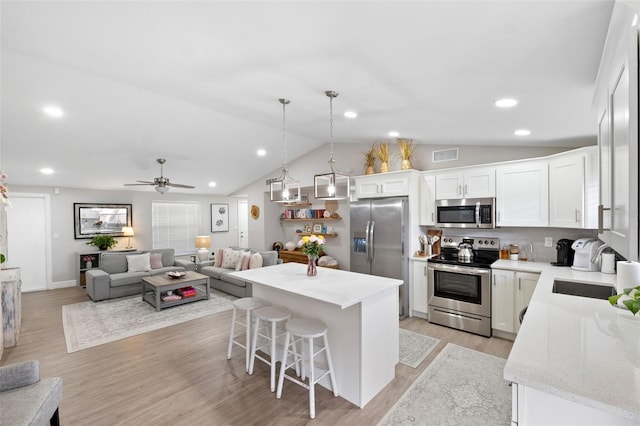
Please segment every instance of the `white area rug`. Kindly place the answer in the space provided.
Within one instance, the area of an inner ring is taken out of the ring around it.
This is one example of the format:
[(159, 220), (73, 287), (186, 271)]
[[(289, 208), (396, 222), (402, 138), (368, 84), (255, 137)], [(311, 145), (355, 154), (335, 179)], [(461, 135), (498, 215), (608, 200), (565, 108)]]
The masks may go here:
[(68, 354), (78, 351), (180, 323), (231, 309), (232, 305), (231, 301), (237, 298), (218, 292), (212, 291), (209, 300), (203, 300), (157, 311), (139, 296), (111, 300), (100, 302), (83, 302), (62, 307), (63, 325)]
[(510, 425), (511, 413), (511, 389), (502, 377), (506, 360), (449, 343), (383, 418), (378, 425)]
[(441, 340), (428, 336), (400, 328), (399, 339), (400, 349), (399, 353), (400, 363), (416, 368), (440, 342)]

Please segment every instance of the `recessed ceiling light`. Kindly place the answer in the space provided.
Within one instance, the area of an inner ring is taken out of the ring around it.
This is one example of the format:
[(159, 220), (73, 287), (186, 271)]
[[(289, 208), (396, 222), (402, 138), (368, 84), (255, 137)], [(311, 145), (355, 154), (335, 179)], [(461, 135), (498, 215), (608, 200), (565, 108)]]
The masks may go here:
[(214, 187), (218, 186), (217, 185), (217, 183), (213, 181), (212, 181), (208, 183), (208, 186), (213, 188)]
[(46, 175), (50, 175), (54, 173), (54, 170), (50, 168), (43, 168), (39, 170), (41, 173)]
[(346, 111), (344, 114), (345, 117), (348, 118), (355, 118), (359, 115), (354, 111)]
[(526, 129), (519, 129), (514, 131), (514, 135), (521, 136), (527, 136), (531, 134), (531, 131)]
[(64, 111), (59, 107), (54, 105), (49, 105), (44, 107), (43, 107), (42, 111), (47, 115), (54, 118), (59, 118), (63, 116), (64, 115)]
[(505, 108), (512, 107), (518, 104), (518, 101), (514, 99), (508, 98), (504, 98), (506, 99), (500, 99), (495, 102), (495, 105), (498, 107)]
[(257, 155), (260, 156), (265, 156), (266, 154), (266, 150), (264, 149), (261, 149), (257, 150)]
[(397, 137), (399, 136), (399, 132), (395, 131), (390, 131), (388, 134), (388, 136), (393, 137)]

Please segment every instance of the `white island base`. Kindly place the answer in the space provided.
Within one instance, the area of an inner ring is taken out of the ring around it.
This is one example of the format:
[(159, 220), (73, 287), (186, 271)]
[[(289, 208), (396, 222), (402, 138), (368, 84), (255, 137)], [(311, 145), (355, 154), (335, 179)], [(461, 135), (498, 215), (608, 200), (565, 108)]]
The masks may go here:
[[(306, 264), (287, 263), (278, 265), (232, 273), (237, 277), (253, 283), (253, 296), (273, 304), (286, 307), (297, 317), (315, 318), (325, 322), (328, 328), (328, 337), (339, 396), (362, 408), (395, 377), (395, 366), (399, 361), (398, 286), (402, 284), (401, 280), (392, 279), (320, 267), (316, 277), (306, 277)], [(330, 382), (326, 376), (319, 384), (331, 390)]]

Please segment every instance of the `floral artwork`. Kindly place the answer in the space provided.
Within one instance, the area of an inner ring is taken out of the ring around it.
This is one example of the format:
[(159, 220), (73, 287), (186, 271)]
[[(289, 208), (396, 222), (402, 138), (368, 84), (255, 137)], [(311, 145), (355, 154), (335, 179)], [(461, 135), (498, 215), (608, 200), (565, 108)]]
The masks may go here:
[(211, 204), (211, 232), (229, 232), (229, 209), (228, 204)]
[(6, 181), (8, 176), (1, 170), (0, 171), (0, 204), (10, 204), (9, 199), (8, 188), (6, 184)]
[(298, 245), (305, 254), (309, 256), (318, 257), (323, 250), (326, 241), (324, 237), (320, 235), (315, 235), (313, 234), (309, 236), (304, 236), (299, 240)]

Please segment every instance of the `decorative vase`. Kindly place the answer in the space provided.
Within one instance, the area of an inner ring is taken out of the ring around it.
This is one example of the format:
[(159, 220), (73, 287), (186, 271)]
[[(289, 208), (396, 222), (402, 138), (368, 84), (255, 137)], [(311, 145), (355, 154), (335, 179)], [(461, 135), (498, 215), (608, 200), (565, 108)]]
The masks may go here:
[(386, 162), (382, 162), (380, 166), (380, 173), (386, 173), (390, 171), (389, 164)]
[(375, 174), (375, 171), (373, 166), (367, 166), (365, 169), (365, 175), (368, 175)]
[(401, 162), (401, 170), (407, 170), (412, 169), (411, 159), (403, 159)]
[(317, 268), (316, 264), (317, 256), (312, 255), (308, 255), (308, 257), (307, 276), (308, 276), (312, 277), (317, 275)]
[(92, 261), (86, 261), (86, 265), (85, 263), (86, 269), (91, 269), (92, 267)]

